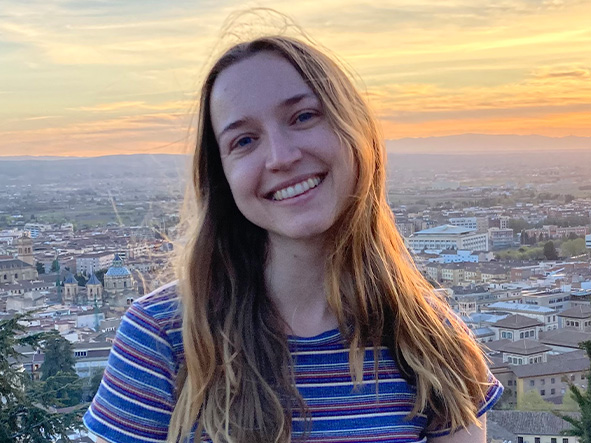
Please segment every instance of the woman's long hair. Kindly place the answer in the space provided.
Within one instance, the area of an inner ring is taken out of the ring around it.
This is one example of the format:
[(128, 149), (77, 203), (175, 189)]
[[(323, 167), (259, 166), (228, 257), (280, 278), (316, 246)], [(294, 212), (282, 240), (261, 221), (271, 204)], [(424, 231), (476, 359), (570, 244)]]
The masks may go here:
[(183, 336), (186, 370), (179, 382), (179, 396), (171, 421), (169, 441), (174, 442), (191, 431), (196, 421), (199, 425), (197, 432), (205, 430), (215, 443), (290, 442), (292, 412), (295, 408), (306, 416), (306, 407), (295, 387), (285, 325), (266, 290), (264, 278), (267, 238), (266, 232), (249, 222), (237, 208), (224, 175), (210, 117), (210, 96), (216, 78), (227, 67), (260, 52), (270, 52), (285, 58), (299, 73), (320, 100), (324, 113), (343, 145), (352, 152), (357, 166), (357, 182), (353, 198), (331, 231), (325, 281), (328, 301), (350, 346), (350, 364), (353, 381), (361, 382), (365, 347), (387, 345), (405, 377), (418, 390), (412, 415), (428, 410), (436, 418), (432, 426), (449, 423), (453, 429), (476, 423), (476, 406), (488, 388), (486, 362), (480, 349), (444, 301), (440, 300), (415, 266), (395, 226), (392, 212), (386, 200), (385, 151), (374, 117), (344, 69), (331, 58), (310, 45), (288, 37), (268, 36), (234, 46), (221, 57), (209, 72), (201, 90), (192, 186), (189, 192), (198, 219), (191, 221), (187, 244), (179, 268), (180, 288), (183, 298)]

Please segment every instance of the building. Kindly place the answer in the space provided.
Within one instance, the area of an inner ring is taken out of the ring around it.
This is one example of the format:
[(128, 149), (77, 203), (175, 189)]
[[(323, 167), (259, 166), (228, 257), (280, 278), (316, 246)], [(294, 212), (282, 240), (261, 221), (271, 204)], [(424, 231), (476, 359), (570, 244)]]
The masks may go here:
[(79, 287), (78, 282), (72, 273), (69, 273), (63, 283), (63, 291), (62, 295), (63, 299), (62, 300), (63, 304), (68, 305), (79, 303), (78, 302)]
[(76, 257), (76, 269), (78, 273), (82, 273), (88, 275), (95, 273), (100, 270), (108, 269), (112, 262), (113, 258), (113, 253), (100, 252), (96, 253), (92, 253), (82, 254)]
[(591, 306), (584, 305), (580, 305), (563, 311), (558, 314), (559, 320), (562, 320), (562, 327), (565, 328), (575, 329), (584, 332), (591, 332)]
[(95, 374), (101, 371), (106, 367), (110, 351), (112, 344), (107, 342), (100, 343), (74, 343), (73, 346), (75, 361), (75, 370), (78, 376), (82, 378), (91, 377)]
[(555, 225), (545, 225), (541, 228), (528, 229), (524, 232), (530, 237), (556, 239), (565, 238), (572, 234), (581, 237), (586, 236), (587, 232), (586, 226), (568, 227), (559, 227)]
[(489, 227), (488, 218), (486, 217), (451, 217), (448, 222), (452, 225), (465, 228), (472, 229), (479, 233), (486, 233)]
[(514, 342), (525, 339), (534, 340), (538, 340), (538, 331), (543, 329), (544, 324), (537, 319), (518, 314), (510, 315), (498, 321), (491, 325), (491, 329), (495, 331), (496, 335), (496, 339), (506, 339)]
[(551, 331), (558, 328), (558, 312), (553, 309), (541, 306), (532, 305), (520, 303), (500, 301), (481, 308), (483, 312), (492, 313), (518, 314), (535, 319), (544, 325), (542, 330), (547, 331)]
[(17, 257), (22, 261), (32, 266), (35, 266), (35, 261), (33, 255), (33, 243), (31, 237), (24, 235), (16, 240), (17, 252)]
[(25, 280), (35, 280), (38, 276), (36, 268), (30, 264), (18, 259), (9, 259), (7, 260), (0, 260), (0, 284), (13, 283), (19, 282)]
[(562, 435), (562, 431), (572, 429), (572, 427), (569, 423), (553, 414), (552, 412), (540, 411), (498, 410), (491, 410), (487, 412), (487, 441), (494, 443), (579, 443), (577, 437)]
[(519, 404), (525, 393), (531, 390), (536, 390), (545, 399), (557, 398), (560, 401), (568, 389), (568, 384), (562, 379), (566, 378), (578, 387), (584, 389), (586, 388), (586, 373), (589, 368), (589, 359), (578, 351), (571, 353), (572, 355), (565, 354), (557, 356), (548, 356), (548, 361), (543, 363), (513, 366), (512, 370), (515, 375), (514, 387), (516, 392), (517, 403)]
[(104, 290), (110, 294), (117, 293), (122, 293), (126, 291), (134, 289), (134, 281), (131, 272), (123, 265), (123, 261), (118, 254), (115, 254), (112, 265), (104, 275)]
[(419, 252), (425, 250), (445, 250), (449, 249), (477, 251), (486, 251), (489, 249), (488, 234), (478, 234), (475, 230), (451, 225), (443, 225), (432, 228), (416, 232), (406, 239), (407, 246), (415, 252)]
[(586, 247), (587, 249), (591, 249), (591, 234), (585, 236), (585, 241)]
[(547, 362), (548, 353), (552, 350), (552, 348), (530, 339), (522, 339), (512, 342), (506, 343), (496, 349), (502, 353), (503, 362), (513, 365), (522, 365), (535, 364)]
[(488, 229), (489, 241), (490, 247), (492, 250), (496, 250), (509, 248), (513, 246), (514, 236), (513, 229), (509, 228), (498, 228), (494, 227)]

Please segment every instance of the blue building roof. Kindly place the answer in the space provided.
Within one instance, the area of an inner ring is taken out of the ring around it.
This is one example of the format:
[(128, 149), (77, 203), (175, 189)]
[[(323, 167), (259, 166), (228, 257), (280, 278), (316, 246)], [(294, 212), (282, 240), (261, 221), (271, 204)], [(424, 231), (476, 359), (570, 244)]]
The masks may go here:
[(92, 273), (90, 278), (87, 282), (86, 285), (101, 285), (101, 283), (98, 279), (94, 273)]
[(118, 267), (119, 266), (113, 266), (108, 269), (108, 270), (105, 275), (108, 276), (126, 276), (131, 275), (130, 271), (126, 268), (122, 266)]
[(510, 310), (517, 310), (525, 312), (538, 313), (542, 314), (555, 312), (555, 310), (551, 308), (542, 306), (521, 303), (499, 302), (488, 305), (487, 309), (497, 309), (501, 310), (505, 309)]
[(131, 275), (130, 271), (124, 267), (121, 259), (118, 254), (115, 254), (113, 262), (111, 267), (107, 271), (105, 276), (116, 277), (125, 277)]
[(65, 284), (77, 284), (78, 282), (75, 278), (73, 274), (71, 273), (70, 272), (64, 281)]

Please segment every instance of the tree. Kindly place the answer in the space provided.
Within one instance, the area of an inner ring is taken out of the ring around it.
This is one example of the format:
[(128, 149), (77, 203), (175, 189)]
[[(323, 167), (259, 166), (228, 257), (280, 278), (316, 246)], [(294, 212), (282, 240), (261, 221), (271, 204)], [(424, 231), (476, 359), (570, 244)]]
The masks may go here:
[(25, 335), (26, 329), (23, 323), (27, 318), (23, 315), (17, 315), (10, 319), (0, 321), (0, 397), (2, 405), (0, 409), (0, 441), (5, 442), (13, 441), (20, 443), (44, 443), (56, 440), (60, 437), (67, 441), (67, 434), (74, 429), (81, 427), (81, 419), (80, 412), (76, 411), (68, 414), (59, 414), (50, 412), (49, 408), (55, 404), (55, 399), (51, 392), (42, 394), (43, 382), (34, 383), (26, 372), (22, 363), (24, 357), (14, 348), (18, 346), (32, 346), (36, 348), (43, 345), (44, 341), (48, 335), (44, 333)]
[[(565, 379), (574, 398), (578, 406), (579, 411), (581, 415), (579, 418), (555, 412), (556, 415), (571, 424), (572, 429), (562, 431), (563, 435), (573, 436), (578, 437), (579, 443), (591, 443), (591, 370), (587, 372), (587, 386), (585, 391), (581, 392), (569, 379)], [(586, 351), (587, 356), (591, 359), (591, 341), (584, 341), (579, 344), (580, 348)]]
[(529, 390), (522, 395), (518, 402), (517, 407), (518, 410), (529, 411), (551, 411), (554, 407), (554, 405), (550, 403), (545, 401), (537, 390)]
[(75, 362), (73, 354), (72, 346), (68, 340), (56, 334), (52, 334), (46, 341), (44, 349), (44, 361), (41, 366), (42, 380), (46, 380), (51, 377), (55, 376), (61, 372), (65, 374), (75, 374), (75, 370), (74, 368)]
[(94, 272), (94, 273), (97, 278), (101, 283), (104, 287), (104, 276), (107, 271), (108, 270), (102, 269)]
[(565, 241), (560, 247), (563, 256), (571, 257), (583, 254), (586, 252), (585, 240), (582, 238), (576, 238), (578, 239), (573, 239)]
[(88, 397), (86, 397), (90, 400), (95, 396), (97, 392), (103, 377), (104, 372), (104, 368), (103, 370), (97, 371), (91, 377), (88, 389)]
[(558, 254), (555, 246), (553, 242), (551, 241), (547, 241), (544, 246), (543, 253), (546, 259), (549, 260), (554, 260), (558, 259)]
[(84, 287), (86, 284), (87, 280), (84, 276), (80, 274), (81, 275), (75, 275), (75, 279), (77, 280), (78, 284), (78, 286)]
[(45, 274), (45, 268), (42, 262), (36, 262), (36, 269), (39, 275), (40, 274)]
[(51, 268), (51, 272), (58, 272), (60, 269), (59, 261), (60, 260), (56, 259), (52, 261)]
[(60, 371), (55, 375), (48, 378), (45, 382), (42, 389), (43, 395), (47, 397), (48, 400), (52, 402), (52, 405), (58, 408), (75, 406), (81, 403), (82, 397), (82, 384), (81, 380), (77, 374), (66, 373)]

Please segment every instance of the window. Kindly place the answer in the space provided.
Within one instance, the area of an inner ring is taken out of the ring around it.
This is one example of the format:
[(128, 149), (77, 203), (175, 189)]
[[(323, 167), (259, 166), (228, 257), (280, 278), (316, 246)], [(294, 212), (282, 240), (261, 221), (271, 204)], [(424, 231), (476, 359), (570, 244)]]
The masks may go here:
[(551, 384), (555, 384), (555, 378), (551, 378)]
[(551, 438), (551, 443), (557, 443), (557, 438)]
[(540, 392), (541, 396), (545, 396), (545, 391), (543, 388)]
[(518, 437), (518, 443), (524, 443), (523, 437)]
[(508, 380), (507, 384), (508, 386), (512, 386), (513, 384), (513, 380)]
[(571, 375), (571, 381), (575, 381), (575, 375), (573, 375), (575, 374)]
[(535, 443), (541, 443), (541, 438), (539, 437), (535, 437)]
[(583, 380), (585, 379), (585, 375), (583, 374), (581, 374), (580, 379)]
[(530, 380), (529, 384), (531, 388), (532, 387), (535, 386), (535, 380)]
[(544, 386), (545, 384), (545, 379), (541, 379), (541, 385)]
[(563, 438), (562, 441), (564, 443), (569, 443), (569, 439), (567, 438)]
[(555, 388), (551, 388), (551, 395), (554, 395), (555, 393)]

